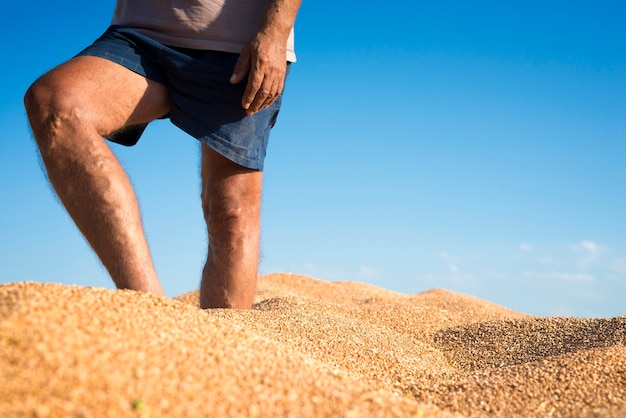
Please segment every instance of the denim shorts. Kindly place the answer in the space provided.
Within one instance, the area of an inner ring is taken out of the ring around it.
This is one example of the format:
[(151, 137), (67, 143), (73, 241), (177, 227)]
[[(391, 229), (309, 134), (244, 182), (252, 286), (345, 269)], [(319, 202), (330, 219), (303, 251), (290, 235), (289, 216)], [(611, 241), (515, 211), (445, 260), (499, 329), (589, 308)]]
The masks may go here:
[[(269, 107), (261, 110), (251, 116), (247, 116), (241, 102), (248, 78), (233, 86), (229, 81), (239, 55), (225, 52), (197, 50), (165, 46), (126, 27), (112, 26), (91, 45), (77, 55), (101, 57), (117, 63), (149, 79), (163, 84), (168, 88), (171, 98), (170, 114), (163, 116), (184, 131), (232, 161), (248, 168), (262, 170), (270, 131), (274, 125), (280, 108), (282, 95)], [(107, 138), (123, 145), (131, 146), (137, 143), (147, 124), (124, 128)]]

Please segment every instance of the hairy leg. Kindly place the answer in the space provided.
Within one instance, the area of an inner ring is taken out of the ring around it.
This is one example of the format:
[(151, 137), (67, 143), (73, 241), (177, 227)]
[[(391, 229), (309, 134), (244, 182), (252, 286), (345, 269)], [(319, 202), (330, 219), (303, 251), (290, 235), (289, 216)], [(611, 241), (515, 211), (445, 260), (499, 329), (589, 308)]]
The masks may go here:
[(45, 74), (30, 87), (24, 99), (29, 121), (51, 183), (69, 214), (101, 260), (118, 288), (126, 288), (163, 295), (163, 291), (155, 271), (143, 229), (136, 197), (127, 175), (102, 137), (127, 126), (147, 122), (168, 112), (170, 104), (169, 94), (163, 85), (153, 82), (115, 63), (96, 57), (77, 57)]
[(226, 308), (249, 309), (252, 305), (257, 282), (260, 233), (260, 207), (262, 183), (262, 172), (243, 167), (225, 158), (202, 144), (202, 203), (209, 236), (208, 256), (202, 275), (200, 298), (201, 308)]

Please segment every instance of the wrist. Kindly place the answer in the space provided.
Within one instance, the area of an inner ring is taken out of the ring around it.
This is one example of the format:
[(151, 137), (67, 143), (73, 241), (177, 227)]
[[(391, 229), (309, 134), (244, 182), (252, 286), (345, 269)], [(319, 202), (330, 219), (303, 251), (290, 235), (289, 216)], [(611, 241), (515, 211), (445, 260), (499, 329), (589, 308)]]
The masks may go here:
[(281, 24), (277, 22), (273, 22), (262, 25), (258, 32), (259, 36), (267, 37), (277, 41), (286, 43), (288, 39), (292, 29), (292, 25), (286, 24)]

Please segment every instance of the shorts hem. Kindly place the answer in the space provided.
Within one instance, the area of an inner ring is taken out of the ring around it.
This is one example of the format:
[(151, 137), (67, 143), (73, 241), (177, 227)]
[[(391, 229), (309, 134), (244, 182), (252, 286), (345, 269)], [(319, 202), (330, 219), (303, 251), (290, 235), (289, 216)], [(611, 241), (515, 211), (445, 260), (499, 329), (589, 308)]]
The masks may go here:
[(264, 158), (258, 159), (246, 157), (236, 152), (233, 148), (233, 144), (222, 138), (217, 133), (206, 135), (197, 134), (204, 128), (198, 127), (189, 119), (184, 117), (173, 119), (170, 116), (170, 121), (181, 130), (200, 142), (214, 150), (224, 157), (244, 167), (255, 170), (263, 171), (264, 165)]

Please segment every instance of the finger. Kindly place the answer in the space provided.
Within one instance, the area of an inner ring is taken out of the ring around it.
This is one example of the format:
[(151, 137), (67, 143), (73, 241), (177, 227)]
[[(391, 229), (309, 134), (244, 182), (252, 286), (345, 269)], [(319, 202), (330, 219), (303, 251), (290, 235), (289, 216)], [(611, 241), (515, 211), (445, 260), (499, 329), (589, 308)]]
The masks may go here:
[(271, 106), (282, 93), (284, 87), (285, 77), (285, 72), (278, 69), (271, 74), (266, 76), (264, 80), (264, 84), (257, 93), (253, 106), (255, 111)]
[(261, 108), (266, 108), (271, 106), (279, 96), (281, 93), (282, 89), (280, 81), (280, 79), (275, 79), (271, 88), (270, 92), (265, 99), (264, 103), (261, 106)]
[[(249, 115), (258, 111), (267, 94), (267, 79), (262, 71), (256, 70), (253, 68), (250, 72), (247, 85), (242, 100), (242, 107), (247, 110)], [(260, 97), (263, 97), (263, 101), (259, 104)]]
[(245, 76), (249, 69), (250, 65), (250, 54), (244, 49), (239, 56), (232, 73), (230, 80), (230, 84), (236, 84), (242, 81), (245, 77)]
[(246, 109), (249, 116), (257, 112), (263, 108), (266, 101), (270, 94), (268, 89), (262, 86), (257, 92), (252, 101)]

